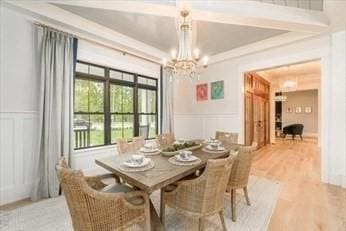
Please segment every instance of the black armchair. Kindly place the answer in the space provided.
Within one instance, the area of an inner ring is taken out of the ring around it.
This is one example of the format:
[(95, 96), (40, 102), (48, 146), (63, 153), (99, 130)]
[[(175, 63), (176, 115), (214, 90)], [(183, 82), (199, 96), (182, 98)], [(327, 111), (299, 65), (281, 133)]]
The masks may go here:
[(296, 135), (299, 135), (301, 139), (302, 140), (303, 140), (302, 135), (304, 127), (304, 125), (300, 124), (294, 124), (286, 126), (283, 129), (283, 133), (285, 138), (287, 134), (292, 135), (292, 139), (294, 140)]

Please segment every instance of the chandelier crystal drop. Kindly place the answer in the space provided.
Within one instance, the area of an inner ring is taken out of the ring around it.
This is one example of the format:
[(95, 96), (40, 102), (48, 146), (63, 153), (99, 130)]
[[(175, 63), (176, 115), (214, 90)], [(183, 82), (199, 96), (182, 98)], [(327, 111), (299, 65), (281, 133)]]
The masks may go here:
[(180, 16), (177, 21), (177, 29), (179, 44), (179, 48), (177, 53), (176, 49), (171, 51), (171, 60), (163, 59), (162, 63), (164, 68), (170, 72), (172, 77), (188, 77), (191, 79), (199, 78), (199, 70), (207, 67), (208, 63), (208, 57), (206, 56), (202, 58), (202, 64), (199, 63), (200, 59), (200, 50), (196, 47), (193, 51), (191, 46), (192, 40), (191, 41), (192, 25), (192, 21), (187, 10), (180, 11)]

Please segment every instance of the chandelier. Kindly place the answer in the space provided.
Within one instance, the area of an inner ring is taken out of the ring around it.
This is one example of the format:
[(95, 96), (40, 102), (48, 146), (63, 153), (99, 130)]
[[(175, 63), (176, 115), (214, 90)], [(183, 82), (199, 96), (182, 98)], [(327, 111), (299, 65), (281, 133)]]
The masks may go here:
[(195, 48), (192, 55), (191, 39), (192, 27), (192, 21), (189, 15), (189, 11), (185, 10), (180, 12), (180, 16), (177, 21), (177, 28), (179, 44), (178, 54), (175, 49), (171, 51), (171, 60), (163, 59), (163, 68), (171, 72), (171, 76), (178, 76), (189, 77), (191, 80), (199, 76), (198, 70), (202, 68), (206, 68), (208, 63), (208, 57), (204, 56), (202, 60), (202, 65), (199, 63), (200, 59), (200, 53), (199, 49)]
[(287, 96), (283, 95), (281, 91), (280, 92), (275, 94), (274, 99), (276, 102), (285, 102), (287, 100)]

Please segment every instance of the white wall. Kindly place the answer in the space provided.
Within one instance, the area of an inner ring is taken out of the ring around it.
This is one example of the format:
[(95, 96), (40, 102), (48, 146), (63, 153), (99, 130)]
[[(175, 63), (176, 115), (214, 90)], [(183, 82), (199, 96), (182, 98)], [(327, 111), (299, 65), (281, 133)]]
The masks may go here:
[[(319, 147), (321, 144), (321, 73), (307, 74), (297, 76), (297, 90), (301, 91), (304, 90), (317, 90), (318, 94), (318, 124), (317, 122), (318, 129), (317, 134), (304, 134), (313, 137), (317, 137), (318, 145)], [(270, 109), (271, 112), (270, 119), (271, 124), (270, 129), (270, 139), (271, 143), (276, 143), (275, 130), (275, 102), (273, 98), (276, 92), (280, 91), (280, 81), (286, 76), (277, 76), (271, 78), (270, 83), (270, 90), (271, 94)], [(322, 65), (320, 61), (320, 65)]]
[(176, 87), (175, 104), (175, 129), (178, 136), (201, 137), (205, 138), (214, 134), (216, 130), (226, 130), (240, 133), (239, 142), (243, 142), (243, 76), (246, 71), (258, 70), (282, 65), (316, 59), (321, 59), (322, 69), (322, 82), (321, 86), (322, 102), (322, 110), (321, 114), (322, 118), (321, 130), (322, 138), (322, 181), (346, 186), (345, 147), (345, 38), (345, 31), (339, 31), (331, 34), (312, 38), (256, 53), (210, 65), (210, 66), (202, 75), (200, 82), (210, 82), (210, 80), (224, 80), (225, 84), (226, 96), (224, 100), (214, 101), (209, 100), (205, 102), (196, 102), (195, 97), (195, 84), (185, 83), (180, 82), (180, 87)]
[(0, 51), (0, 126), (0, 205), (6, 203), (28, 197), (30, 193), (33, 180), (33, 157), (37, 149), (37, 129), (38, 91), (37, 52), (37, 44), (36, 29), (31, 22), (30, 18), (16, 12), (0, 5)]
[[(318, 129), (318, 93), (317, 89), (315, 90), (296, 91), (290, 92), (286, 92), (282, 94), (287, 96), (287, 101), (282, 102), (282, 127), (292, 124), (304, 124), (303, 136), (312, 136), (317, 137)], [(302, 110), (301, 113), (296, 113), (295, 110), (296, 107), (301, 107)], [(311, 107), (311, 113), (305, 113), (305, 107)], [(287, 112), (288, 107), (292, 109), (292, 112)]]

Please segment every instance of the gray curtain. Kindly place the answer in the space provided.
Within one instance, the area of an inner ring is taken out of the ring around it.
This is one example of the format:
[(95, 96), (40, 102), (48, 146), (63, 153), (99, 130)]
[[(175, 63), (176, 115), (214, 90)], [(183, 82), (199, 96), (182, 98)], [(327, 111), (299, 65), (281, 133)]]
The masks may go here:
[(72, 137), (73, 121), (73, 91), (74, 69), (74, 40), (72, 36), (64, 33), (53, 31), (48, 28), (39, 28), (39, 34), (41, 45), (41, 67), (40, 98), (39, 141), (39, 150), (35, 162), (35, 180), (32, 192), (32, 201), (41, 198), (55, 197), (59, 195), (59, 184), (55, 170), (55, 166), (60, 156), (64, 156), (68, 157), (73, 150), (73, 141)]
[(173, 133), (174, 131), (174, 98), (174, 82), (173, 82), (169, 71), (163, 70), (162, 83), (162, 96), (163, 100), (162, 107), (162, 133)]

